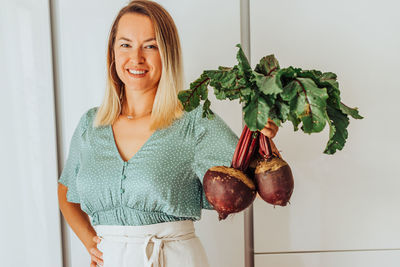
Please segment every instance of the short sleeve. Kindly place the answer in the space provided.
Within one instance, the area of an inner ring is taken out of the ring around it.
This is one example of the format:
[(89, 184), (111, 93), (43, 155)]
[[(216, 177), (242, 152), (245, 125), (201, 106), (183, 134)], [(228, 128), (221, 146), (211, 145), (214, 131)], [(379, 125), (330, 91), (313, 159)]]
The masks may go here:
[[(239, 138), (227, 124), (223, 120), (219, 115), (214, 112), (215, 116), (213, 119), (203, 118), (202, 115), (202, 104), (195, 110), (194, 133), (196, 142), (194, 154), (194, 158), (192, 168), (203, 184), (203, 178), (208, 169), (214, 166), (231, 166), (232, 159), (238, 142)], [(203, 208), (209, 209), (213, 209), (206, 199), (203, 193)]]
[(88, 112), (85, 112), (81, 117), (79, 122), (74, 131), (72, 138), (71, 138), (68, 156), (60, 176), (58, 182), (68, 187), (67, 196), (67, 201), (75, 203), (80, 203), (80, 198), (77, 190), (76, 181), (76, 176), (79, 170), (80, 164), (80, 153), (82, 140), (82, 136), (85, 132), (87, 128), (87, 120)]

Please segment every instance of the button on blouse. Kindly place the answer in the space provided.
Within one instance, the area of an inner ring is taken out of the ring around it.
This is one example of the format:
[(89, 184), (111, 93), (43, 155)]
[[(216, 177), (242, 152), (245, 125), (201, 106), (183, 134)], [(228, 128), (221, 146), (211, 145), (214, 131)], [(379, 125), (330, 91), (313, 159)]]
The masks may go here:
[(92, 225), (142, 225), (181, 220), (199, 220), (201, 216), (201, 209), (213, 209), (205, 197), (202, 185), (203, 177), (207, 170), (213, 166), (230, 166), (235, 149), (239, 138), (221, 118), (217, 113), (212, 121), (202, 117), (202, 104), (190, 112), (185, 112), (181, 118), (176, 120), (168, 128), (156, 130), (133, 157), (127, 161), (122, 160), (116, 145), (111, 125), (106, 126), (94, 127), (93, 123), (98, 107), (91, 108), (82, 115), (71, 139), (68, 156), (58, 181), (68, 187), (67, 200), (74, 203), (80, 203), (81, 209), (91, 217)]

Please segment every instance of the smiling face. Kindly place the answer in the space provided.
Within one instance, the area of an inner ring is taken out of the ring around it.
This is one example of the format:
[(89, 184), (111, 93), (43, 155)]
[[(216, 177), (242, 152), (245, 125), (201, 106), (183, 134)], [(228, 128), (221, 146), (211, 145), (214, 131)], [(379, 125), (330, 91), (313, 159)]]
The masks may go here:
[(127, 13), (121, 17), (118, 24), (118, 28), (114, 44), (115, 65), (118, 76), (125, 85), (126, 90), (156, 90), (162, 73), (162, 63), (157, 43), (156, 41), (154, 28), (150, 18), (144, 15), (135, 13)]

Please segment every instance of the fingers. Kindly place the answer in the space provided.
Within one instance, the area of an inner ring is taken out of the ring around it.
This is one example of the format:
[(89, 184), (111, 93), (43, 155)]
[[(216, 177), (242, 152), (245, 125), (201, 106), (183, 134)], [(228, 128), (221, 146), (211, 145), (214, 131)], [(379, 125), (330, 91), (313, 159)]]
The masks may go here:
[(268, 122), (264, 128), (261, 131), (264, 135), (271, 139), (275, 137), (279, 129), (279, 127), (269, 118), (268, 117)]
[(93, 255), (101, 259), (103, 258), (103, 254), (100, 250), (96, 248), (93, 248), (90, 250), (91, 254), (92, 255)]
[(104, 264), (103, 260), (102, 259), (98, 257), (93, 254), (91, 254), (91, 261), (95, 264), (94, 267), (97, 267), (96, 264), (100, 266), (103, 266)]
[(98, 244), (102, 241), (101, 240), (98, 236), (94, 236), (92, 240)]
[(276, 131), (266, 128), (265, 128), (260, 131), (266, 136), (271, 139), (275, 137), (276, 133)]
[[(91, 266), (92, 267), (92, 263), (94, 264), (94, 267), (97, 267), (96, 264), (101, 266), (104, 264), (103, 261), (103, 253), (96, 247), (91, 248), (89, 252), (90, 252), (91, 258), (92, 261)], [(98, 236), (94, 236), (92, 240), (98, 244), (102, 241)]]
[(269, 118), (268, 117), (268, 122), (266, 126), (268, 128), (270, 128), (276, 131), (277, 132), (279, 128), (279, 126), (277, 126), (274, 122), (274, 121)]
[(278, 129), (279, 128), (275, 128), (266, 126), (267, 127), (264, 127), (261, 131), (264, 135), (271, 139), (275, 137), (277, 133)]

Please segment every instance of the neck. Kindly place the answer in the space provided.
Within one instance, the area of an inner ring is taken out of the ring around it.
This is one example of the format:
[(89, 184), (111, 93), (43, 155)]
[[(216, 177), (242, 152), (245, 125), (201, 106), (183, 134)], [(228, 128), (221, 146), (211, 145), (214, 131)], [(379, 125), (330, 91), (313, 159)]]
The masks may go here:
[(122, 114), (128, 114), (134, 116), (140, 116), (148, 114), (152, 111), (155, 95), (157, 88), (148, 90), (128, 90), (127, 91), (125, 87), (125, 98), (122, 105)]

